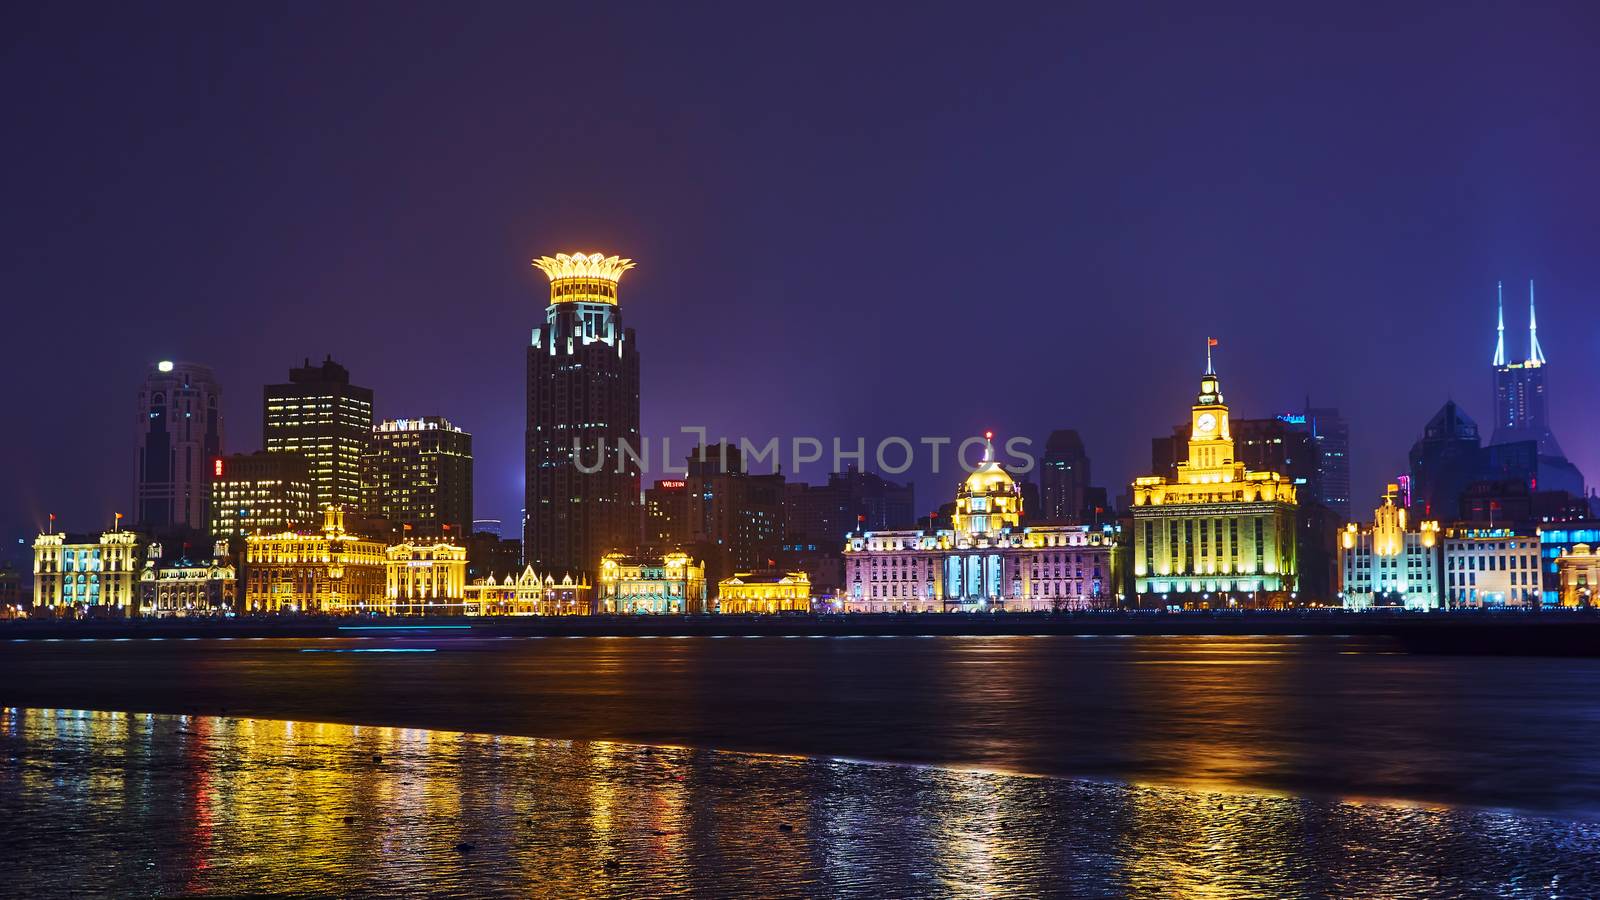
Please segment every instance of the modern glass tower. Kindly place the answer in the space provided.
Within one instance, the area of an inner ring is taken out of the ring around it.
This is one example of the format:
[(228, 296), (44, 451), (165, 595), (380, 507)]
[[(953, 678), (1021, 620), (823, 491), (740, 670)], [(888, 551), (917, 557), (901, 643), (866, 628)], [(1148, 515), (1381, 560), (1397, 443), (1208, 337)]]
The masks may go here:
[(524, 562), (539, 572), (596, 575), (603, 555), (636, 546), (640, 529), (640, 470), (638, 458), (621, 451), (624, 444), (641, 453), (639, 359), (633, 330), (623, 328), (618, 301), (618, 284), (623, 273), (634, 266), (630, 259), (579, 253), (539, 258), (533, 262), (550, 280), (550, 299), (544, 324), (533, 329), (528, 354)]
[(170, 529), (206, 530), (210, 526), (208, 509), (212, 460), (221, 453), (220, 388), (210, 367), (186, 362), (162, 361), (152, 365), (139, 392), (138, 447), (135, 506), (137, 526), (157, 533)]
[(1508, 362), (1506, 354), (1503, 295), (1499, 300), (1496, 350), (1494, 360), (1494, 391), (1493, 406), (1495, 421), (1490, 443), (1499, 444), (1529, 440), (1537, 441), (1539, 456), (1564, 457), (1562, 451), (1551, 431), (1548, 418), (1545, 371), (1546, 361), (1538, 340), (1534, 303), (1534, 284), (1529, 280), (1529, 356), (1523, 362)]

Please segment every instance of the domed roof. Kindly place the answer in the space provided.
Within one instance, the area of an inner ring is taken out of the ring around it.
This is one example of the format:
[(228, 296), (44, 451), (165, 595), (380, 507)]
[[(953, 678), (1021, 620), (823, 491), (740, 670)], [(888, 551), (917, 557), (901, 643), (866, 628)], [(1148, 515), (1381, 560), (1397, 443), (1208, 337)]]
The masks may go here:
[(1014, 480), (1006, 470), (993, 460), (986, 458), (967, 478), (965, 484), (966, 492), (970, 494), (987, 494), (1003, 491), (1009, 492), (1014, 486)]

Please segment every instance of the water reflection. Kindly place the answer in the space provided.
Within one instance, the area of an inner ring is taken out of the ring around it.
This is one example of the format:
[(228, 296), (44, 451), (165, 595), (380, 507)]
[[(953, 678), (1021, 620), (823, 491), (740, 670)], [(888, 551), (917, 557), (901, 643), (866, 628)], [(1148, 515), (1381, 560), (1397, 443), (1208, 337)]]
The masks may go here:
[(1392, 897), (1471, 893), (1592, 897), (1600, 888), (1600, 826), (1503, 813), (1348, 803), (915, 767), (641, 746), (603, 741), (567, 742), (424, 730), (266, 720), (8, 708), (0, 713), (0, 740), (6, 762), (0, 797), (8, 818), (0, 842), (13, 895), (277, 892), (662, 895), (1031, 896), (1067, 893), (1214, 896), (1338, 895)]

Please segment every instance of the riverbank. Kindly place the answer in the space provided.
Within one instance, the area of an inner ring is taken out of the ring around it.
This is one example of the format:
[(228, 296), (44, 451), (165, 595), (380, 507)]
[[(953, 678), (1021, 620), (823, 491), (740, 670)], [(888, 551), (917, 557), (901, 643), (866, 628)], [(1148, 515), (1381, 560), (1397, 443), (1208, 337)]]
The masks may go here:
[(989, 614), (953, 613), (923, 614), (496, 617), (381, 618), (377, 617), (273, 617), (0, 621), (0, 639), (315, 638), (417, 634), (435, 638), (484, 637), (951, 636), (1060, 635), (1105, 636), (1244, 636), (1341, 635), (1394, 638), (1401, 648), (1411, 652), (1600, 657), (1600, 611), (1457, 611), (1426, 613), (1352, 613), (1322, 610), (1289, 611), (1115, 612), (1035, 614), (1011, 613)]

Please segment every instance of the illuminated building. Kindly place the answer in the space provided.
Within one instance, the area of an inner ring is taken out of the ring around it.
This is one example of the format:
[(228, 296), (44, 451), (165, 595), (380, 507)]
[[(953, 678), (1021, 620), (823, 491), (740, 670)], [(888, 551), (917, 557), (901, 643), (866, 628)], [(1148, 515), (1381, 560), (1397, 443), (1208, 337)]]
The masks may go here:
[(229, 539), (252, 534), (292, 531), (313, 526), (315, 518), (307, 460), (297, 454), (257, 452), (250, 454), (238, 454), (212, 459), (210, 534), (217, 539)]
[(135, 513), (137, 524), (148, 532), (174, 529), (204, 530), (210, 525), (208, 511), (210, 462), (221, 453), (222, 431), (219, 387), (211, 368), (194, 363), (162, 361), (152, 365), (139, 392), (138, 458), (136, 478)]
[(519, 575), (509, 574), (499, 578), (493, 575), (477, 580), (465, 587), (464, 615), (592, 615), (591, 585), (583, 578), (575, 579), (568, 573), (558, 580), (551, 575), (541, 575), (529, 567)]
[(39, 534), (34, 542), (34, 583), (33, 606), (35, 611), (66, 615), (112, 614), (129, 616), (138, 614), (138, 584), (147, 538), (137, 533), (115, 528), (100, 534), (97, 538), (50, 532)]
[(1559, 560), (1561, 556), (1575, 553), (1579, 544), (1587, 545), (1591, 550), (1600, 549), (1600, 519), (1585, 517), (1546, 523), (1540, 528), (1541, 546), (1541, 559), (1545, 604), (1554, 604), (1562, 602)]
[[(1335, 407), (1311, 407), (1309, 397), (1301, 412), (1280, 414), (1275, 418), (1293, 430), (1309, 436), (1315, 460), (1315, 477), (1308, 479), (1309, 491), (1303, 488), (1299, 493), (1300, 503), (1317, 502), (1334, 511), (1341, 520), (1349, 520), (1351, 494), (1349, 428), (1347, 421)], [(1240, 434), (1240, 419), (1233, 422), (1236, 436)], [(1248, 467), (1252, 461), (1245, 459)]]
[(1345, 608), (1359, 610), (1388, 606), (1402, 606), (1406, 609), (1424, 611), (1438, 608), (1441, 602), (1443, 565), (1442, 548), (1439, 538), (1439, 522), (1422, 521), (1416, 529), (1407, 529), (1407, 510), (1394, 504), (1399, 485), (1390, 484), (1370, 528), (1360, 528), (1354, 523), (1348, 524), (1340, 535), (1338, 555), (1342, 604)]
[(383, 421), (374, 428), (371, 441), (362, 457), (362, 485), (365, 513), (387, 521), (410, 537), (461, 539), (472, 523), (473, 463), (471, 435), (440, 417)]
[(1443, 543), (1446, 605), (1451, 608), (1476, 607), (1533, 607), (1542, 603), (1542, 581), (1540, 567), (1540, 538), (1538, 534), (1524, 534), (1510, 528), (1449, 527), (1444, 530)]
[(683, 491), (679, 491), (675, 507), (664, 507), (662, 495), (646, 498), (657, 503), (647, 509), (646, 524), (659, 525), (667, 521), (654, 515), (667, 508), (683, 518), (660, 530), (677, 538), (676, 545), (661, 549), (681, 549), (692, 553), (704, 563), (709, 584), (735, 571), (752, 571), (763, 566), (771, 566), (784, 530), (784, 477), (778, 474), (752, 474), (747, 472), (740, 449), (725, 443), (697, 448), (687, 457)]
[(1052, 431), (1046, 442), (1045, 451), (1039, 459), (1041, 500), (1042, 508), (1039, 518), (1053, 522), (1072, 523), (1093, 519), (1085, 516), (1090, 474), (1090, 462), (1078, 432), (1071, 430)]
[(635, 546), (640, 533), (640, 460), (622, 451), (621, 444), (640, 450), (639, 358), (633, 330), (623, 328), (618, 302), (619, 277), (634, 265), (631, 260), (582, 253), (539, 258), (533, 262), (550, 280), (550, 299), (544, 324), (533, 329), (528, 358), (525, 470), (524, 560), (540, 571), (591, 572), (603, 554)]
[(1298, 566), (1296, 547), (1297, 487), (1281, 472), (1252, 470), (1237, 459), (1228, 412), (1208, 349), (1207, 367), (1192, 410), (1186, 461), (1176, 463), (1173, 476), (1153, 475), (1136, 479), (1133, 488), (1133, 559), (1135, 590), (1142, 603), (1154, 605), (1213, 606), (1284, 606), (1296, 601)]
[(448, 543), (406, 542), (384, 548), (386, 579), (385, 593), (388, 609), (401, 614), (457, 614), (461, 612), (466, 588), (467, 551), (465, 547)]
[(805, 572), (744, 572), (735, 574), (718, 582), (718, 612), (726, 614), (794, 612), (809, 612), (811, 608), (811, 587), (809, 578)]
[(641, 549), (658, 554), (681, 548), (689, 543), (689, 524), (687, 480), (682, 478), (656, 480), (654, 486), (644, 491), (642, 524), (643, 530)]
[(251, 613), (312, 613), (343, 614), (367, 611), (394, 611), (386, 591), (386, 557), (383, 543), (346, 532), (343, 509), (333, 506), (325, 508), (323, 530), (315, 533), (284, 532), (246, 536), (244, 611)]
[(1559, 582), (1559, 605), (1564, 607), (1589, 608), (1600, 604), (1595, 592), (1600, 589), (1600, 554), (1596, 553), (1592, 545), (1579, 543), (1556, 559)]
[(371, 438), (373, 391), (351, 384), (348, 370), (328, 358), (317, 367), (309, 364), (290, 370), (288, 383), (265, 386), (263, 432), (266, 452), (297, 453), (307, 459), (313, 490), (313, 507), (320, 510), (332, 504), (359, 510), (361, 502), (360, 460)]
[(852, 612), (1037, 611), (1096, 608), (1113, 605), (1115, 598), (1113, 574), (1114, 530), (1070, 525), (1020, 526), (1024, 509), (1020, 489), (1010, 474), (986, 453), (983, 462), (959, 486), (949, 529), (861, 531), (848, 535), (844, 543), (845, 581), (844, 610)]
[[(1338, 591), (1336, 571), (1338, 532), (1345, 523), (1345, 515), (1318, 499), (1325, 496), (1323, 446), (1317, 434), (1310, 428), (1311, 419), (1305, 412), (1258, 419), (1228, 418), (1236, 461), (1248, 471), (1275, 472), (1296, 487), (1295, 556), (1299, 598), (1312, 602), (1330, 601)], [(1152, 443), (1152, 472), (1177, 478), (1177, 464), (1186, 460), (1192, 424), (1176, 426), (1170, 438), (1156, 438)], [(1342, 472), (1348, 490), (1348, 467)]]
[[(1494, 360), (1494, 403), (1495, 420), (1491, 443), (1498, 444), (1527, 440), (1536, 441), (1540, 456), (1564, 457), (1562, 451), (1551, 431), (1548, 419), (1545, 370), (1546, 360), (1538, 340), (1534, 300), (1534, 283), (1529, 281), (1529, 355), (1524, 362), (1508, 362), (1505, 345), (1503, 296), (1497, 297), (1498, 310), (1497, 339)], [(1502, 291), (1501, 286), (1497, 284), (1497, 296)]]
[(632, 558), (620, 553), (607, 554), (600, 563), (599, 612), (610, 614), (699, 614), (706, 612), (706, 585), (704, 565), (680, 551), (651, 559)]
[(216, 541), (211, 560), (191, 561), (186, 556), (164, 566), (157, 563), (162, 554), (160, 544), (150, 544), (147, 561), (139, 579), (139, 602), (141, 615), (159, 617), (183, 617), (232, 615), (237, 609), (237, 583), (236, 571), (229, 561), (226, 541)]

